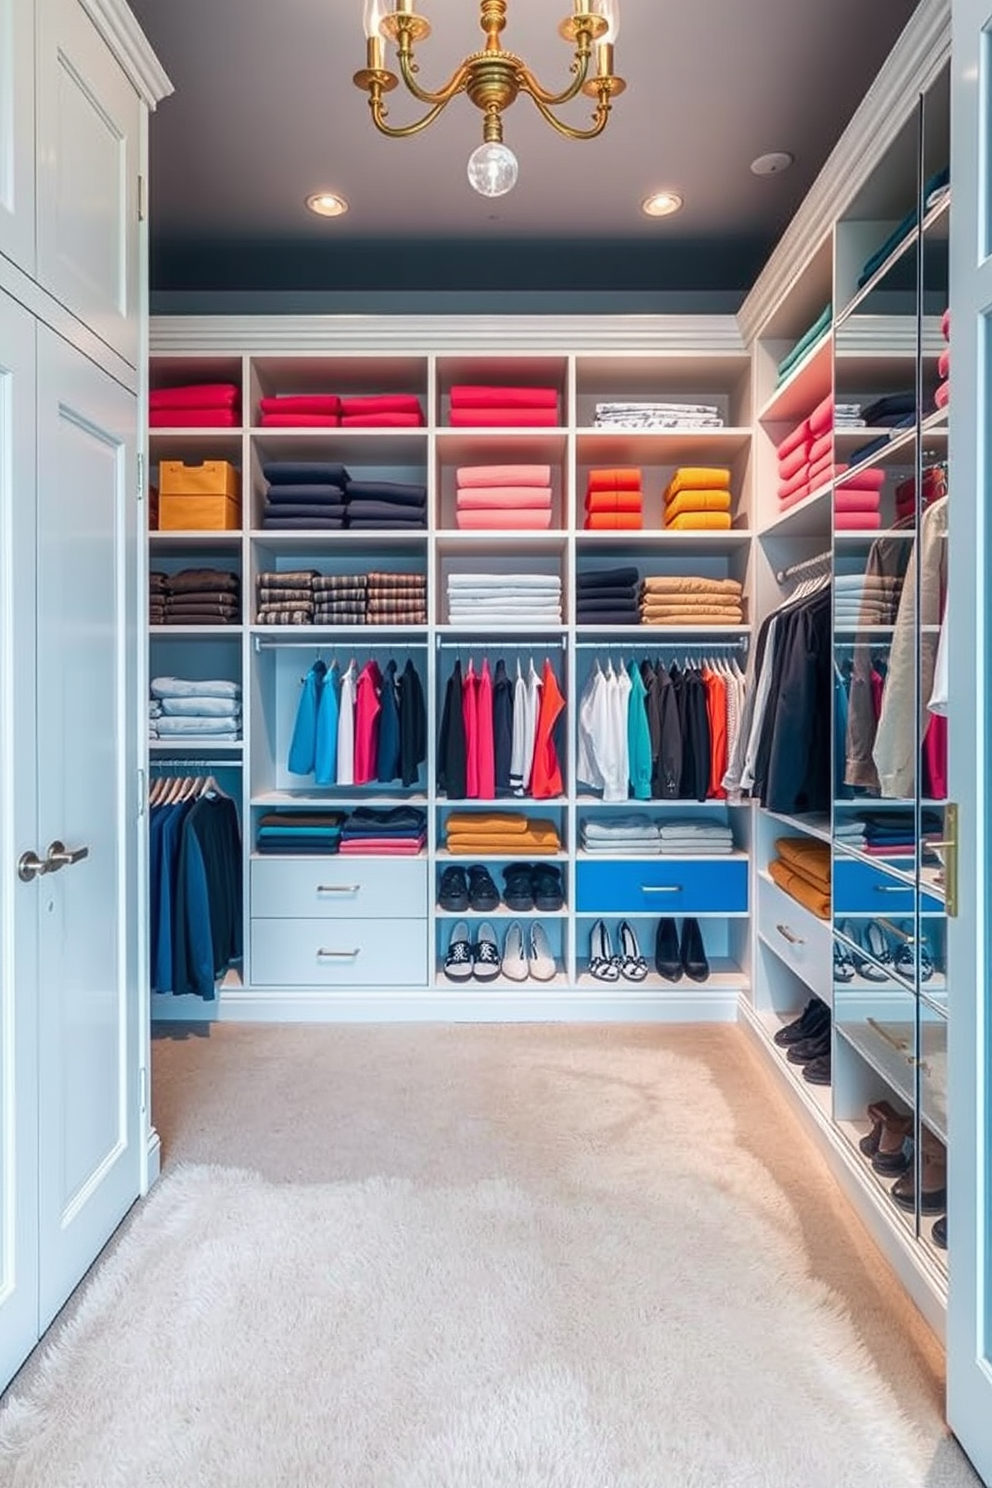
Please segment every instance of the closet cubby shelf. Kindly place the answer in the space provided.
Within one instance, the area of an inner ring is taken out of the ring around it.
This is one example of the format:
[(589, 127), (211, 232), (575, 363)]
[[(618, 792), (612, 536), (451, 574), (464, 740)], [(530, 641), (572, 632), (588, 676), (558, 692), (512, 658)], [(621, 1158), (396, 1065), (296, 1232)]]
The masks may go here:
[(829, 330), (793, 369), (767, 400), (758, 413), (757, 420), (760, 425), (779, 424), (784, 425), (800, 423), (831, 390), (833, 335)]
[[(746, 971), (726, 958), (709, 958), (710, 975), (700, 983), (683, 975), (674, 982), (649, 969), (648, 975), (640, 983), (605, 983), (589, 973), (587, 960), (579, 960), (577, 971), (577, 984), (582, 989), (639, 988), (659, 992), (675, 992), (692, 995), (697, 994), (704, 995), (707, 991), (721, 990), (743, 993), (750, 991), (750, 979)], [(651, 964), (650, 948), (642, 944), (641, 950)]]
[(800, 815), (792, 815), (771, 811), (761, 808), (764, 816), (768, 819), (779, 823), (785, 827), (828, 843), (832, 842), (832, 833), (830, 817), (822, 814)]

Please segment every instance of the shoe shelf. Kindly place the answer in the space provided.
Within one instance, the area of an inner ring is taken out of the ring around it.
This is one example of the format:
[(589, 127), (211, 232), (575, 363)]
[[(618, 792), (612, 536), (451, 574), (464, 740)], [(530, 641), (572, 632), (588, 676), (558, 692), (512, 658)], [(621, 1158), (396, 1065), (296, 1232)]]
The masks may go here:
[(474, 994), (492, 991), (503, 992), (516, 992), (524, 995), (539, 996), (547, 990), (561, 992), (569, 988), (570, 984), (564, 972), (559, 969), (551, 979), (541, 980), (530, 976), (520, 981), (500, 975), (492, 979), (483, 981), (470, 977), (462, 981), (452, 981), (443, 973), (443, 964), (439, 961), (435, 968), (434, 985), (436, 989), (447, 991), (455, 995), (462, 993), (470, 997)]
[(829, 1123), (833, 1120), (832, 1097), (832, 1086), (815, 1085), (802, 1078), (802, 1066), (790, 1063), (785, 1049), (774, 1042), (774, 1034), (794, 1018), (794, 1013), (780, 1014), (771, 1010), (758, 1011), (751, 1009), (750, 1020), (760, 1033), (775, 1062), (807, 1106), (812, 1107), (820, 1119)]
[[(834, 1027), (838, 1038), (845, 1040), (903, 1102), (911, 1108), (916, 1106), (916, 1068), (918, 1059), (924, 1079), (926, 1070), (934, 1068), (934, 1054), (944, 1053), (946, 1048), (946, 1028), (936, 1042), (923, 1024), (920, 1054), (916, 1055), (914, 1025), (908, 1022), (870, 1019), (855, 1022), (837, 1018)], [(924, 1091), (924, 1119), (936, 1136), (946, 1145), (946, 1088), (928, 1080), (929, 1101)]]
[(577, 985), (583, 989), (601, 989), (613, 986), (637, 987), (660, 992), (676, 991), (690, 994), (695, 990), (719, 990), (745, 992), (750, 989), (750, 979), (747, 972), (727, 958), (709, 958), (710, 974), (701, 980), (692, 979), (684, 975), (673, 981), (652, 970), (639, 983), (622, 977), (616, 982), (605, 982), (591, 974), (586, 960), (580, 961), (577, 968)]
[(860, 1120), (838, 1120), (835, 1124), (857, 1161), (858, 1166), (869, 1186), (883, 1203), (887, 1215), (912, 1237), (915, 1233), (914, 1214), (902, 1208), (892, 1197), (891, 1188), (900, 1175), (877, 1172), (869, 1159), (860, 1149), (859, 1142), (871, 1129), (870, 1122)]

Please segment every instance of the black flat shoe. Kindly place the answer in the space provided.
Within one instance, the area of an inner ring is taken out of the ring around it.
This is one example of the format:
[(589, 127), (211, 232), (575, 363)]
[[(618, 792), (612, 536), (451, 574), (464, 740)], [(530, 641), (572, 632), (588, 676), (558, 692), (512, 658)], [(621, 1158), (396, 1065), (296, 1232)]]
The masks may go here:
[(502, 868), (502, 875), (504, 882), (503, 901), (508, 908), (518, 913), (531, 911), (535, 907), (530, 864), (515, 864)]
[(549, 865), (536, 865), (531, 872), (531, 883), (535, 908), (543, 912), (552, 912), (563, 908), (564, 900), (561, 871), (557, 868)]
[(686, 976), (696, 982), (702, 982), (708, 979), (710, 970), (698, 921), (694, 918), (687, 918), (683, 921), (680, 951), (681, 964)]
[(479, 912), (491, 912), (500, 905), (500, 894), (488, 869), (482, 865), (472, 865), (468, 871), (468, 887), (469, 905), (472, 910)]
[(683, 971), (675, 918), (665, 917), (660, 919), (656, 930), (655, 943), (655, 966), (658, 974), (668, 981), (675, 982), (680, 980)]
[(469, 907), (468, 881), (464, 869), (460, 867), (454, 866), (445, 869), (442, 873), (439, 886), (438, 901), (440, 908), (450, 911), (462, 912)]
[(826, 1053), (811, 1060), (802, 1067), (803, 1078), (809, 1083), (821, 1086), (829, 1086), (831, 1082), (831, 1059), (830, 1054)]

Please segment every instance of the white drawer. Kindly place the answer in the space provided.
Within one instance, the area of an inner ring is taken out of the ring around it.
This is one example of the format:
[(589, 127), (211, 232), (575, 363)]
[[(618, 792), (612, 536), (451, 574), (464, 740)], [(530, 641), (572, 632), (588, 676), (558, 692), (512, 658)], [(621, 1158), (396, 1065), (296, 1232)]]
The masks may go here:
[(255, 918), (345, 918), (350, 919), (389, 916), (417, 918), (428, 914), (427, 859), (381, 859), (329, 857), (299, 859), (253, 858), (251, 862), (251, 915)]
[(250, 974), (252, 985), (370, 987), (424, 986), (427, 982), (428, 956), (427, 919), (366, 919), (349, 923), (325, 923), (311, 919), (252, 919), (251, 923), (251, 955)]
[(819, 919), (776, 885), (762, 877), (758, 879), (758, 930), (761, 937), (813, 992), (829, 1003), (832, 997), (833, 972), (832, 937), (830, 922)]

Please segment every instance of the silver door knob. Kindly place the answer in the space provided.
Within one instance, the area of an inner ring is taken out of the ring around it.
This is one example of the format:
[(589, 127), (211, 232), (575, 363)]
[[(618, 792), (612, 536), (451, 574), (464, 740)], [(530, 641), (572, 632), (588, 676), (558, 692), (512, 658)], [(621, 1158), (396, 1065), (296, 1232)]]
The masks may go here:
[(23, 853), (18, 861), (18, 875), (21, 881), (30, 882), (37, 876), (45, 874), (48, 870), (48, 863), (39, 858), (33, 850), (28, 850)]
[(88, 857), (90, 849), (86, 846), (75, 849), (67, 849), (60, 840), (55, 840), (49, 845), (43, 871), (51, 873), (57, 872), (64, 867), (73, 865)]

